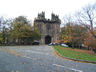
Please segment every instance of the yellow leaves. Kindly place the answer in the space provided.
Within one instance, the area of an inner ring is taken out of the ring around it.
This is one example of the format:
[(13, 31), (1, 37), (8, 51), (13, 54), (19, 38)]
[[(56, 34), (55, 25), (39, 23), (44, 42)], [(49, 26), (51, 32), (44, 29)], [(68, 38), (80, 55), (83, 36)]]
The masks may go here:
[(63, 40), (64, 38), (64, 43), (67, 43), (71, 41), (71, 36), (65, 35), (67, 36), (64, 36)]
[(96, 48), (96, 39), (93, 35), (92, 33), (96, 33), (92, 31), (90, 31), (86, 37), (84, 43), (84, 45), (89, 47), (92, 48)]
[(84, 26), (80, 25), (66, 25), (64, 28), (63, 30), (62, 28), (61, 37), (64, 41), (64, 43), (70, 43), (74, 45), (75, 46), (76, 45), (81, 46), (79, 45), (83, 44), (84, 39), (87, 33), (87, 30)]
[(4, 38), (0, 37), (0, 41), (4, 40), (2, 39)]

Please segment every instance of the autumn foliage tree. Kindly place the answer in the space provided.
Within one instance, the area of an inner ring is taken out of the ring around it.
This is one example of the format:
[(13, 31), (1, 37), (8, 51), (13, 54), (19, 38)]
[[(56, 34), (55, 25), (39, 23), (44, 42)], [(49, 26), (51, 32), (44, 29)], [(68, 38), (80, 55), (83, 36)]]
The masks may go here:
[(92, 30), (93, 31), (88, 32), (88, 34), (85, 39), (84, 44), (86, 46), (92, 51), (96, 49), (96, 39), (92, 34), (91, 32), (95, 32), (93, 33), (96, 34), (96, 32)]
[(67, 23), (62, 29), (60, 38), (62, 42), (67, 43), (71, 41), (71, 26), (72, 24), (71, 23)]
[(72, 41), (72, 46), (79, 47), (80, 49), (80, 45), (81, 47), (83, 43), (84, 45), (84, 40), (87, 34), (87, 30), (86, 27), (85, 27), (81, 25), (75, 25), (74, 27), (73, 25), (71, 32), (72, 30), (71, 34), (72, 38), (71, 43)]
[(68, 44), (73, 47), (79, 47), (80, 49), (80, 47), (84, 42), (85, 36), (86, 38), (87, 31), (86, 27), (85, 27), (81, 25), (71, 23), (67, 23), (65, 27), (63, 27), (61, 34), (61, 39), (62, 39), (64, 43)]
[(61, 31), (61, 37), (60, 37), (62, 42), (63, 42), (70, 45), (71, 47), (75, 47), (80, 48), (82, 45), (84, 49), (84, 46), (87, 50), (89, 48), (91, 50), (96, 50), (96, 29), (94, 29), (94, 27), (96, 23), (96, 4), (92, 4), (94, 5), (88, 5), (84, 7), (79, 11), (74, 14), (68, 15), (70, 16), (65, 16), (63, 22), (64, 26)]

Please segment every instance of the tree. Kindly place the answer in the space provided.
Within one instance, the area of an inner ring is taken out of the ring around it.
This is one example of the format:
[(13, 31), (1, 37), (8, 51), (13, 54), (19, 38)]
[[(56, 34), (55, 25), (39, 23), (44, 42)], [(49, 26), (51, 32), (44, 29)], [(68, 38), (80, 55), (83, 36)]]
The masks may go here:
[(2, 33), (2, 18), (0, 18), (0, 45), (1, 45), (3, 40)]
[[(88, 47), (91, 51), (96, 50), (96, 39), (89, 31), (88, 34), (85, 39), (84, 44), (84, 45)], [(93, 33), (96, 34), (96, 32)]]
[(26, 39), (30, 40), (28, 39), (29, 37), (31, 41), (32, 33), (32, 28), (29, 21), (25, 18), (27, 17), (21, 16), (18, 17), (13, 20), (13, 22), (11, 22), (11, 28), (10, 26), (11, 29), (10, 30), (11, 36), (14, 40), (15, 38), (16, 43), (20, 44), (25, 42), (23, 41), (27, 41), (24, 39)]
[(77, 13), (77, 15), (78, 21), (82, 24), (89, 24), (90, 25), (90, 29), (93, 29), (93, 25), (96, 23), (96, 4), (92, 4), (94, 5), (88, 5), (83, 8), (82, 9), (81, 11)]
[(34, 30), (32, 36), (33, 39), (36, 40), (40, 40), (41, 36), (41, 34), (38, 30)]
[(73, 47), (79, 47), (79, 49), (81, 45), (84, 44), (84, 40), (87, 34), (87, 30), (86, 27), (85, 27), (81, 25), (74, 25), (73, 27), (72, 25), (71, 32), (71, 42)]
[[(36, 30), (33, 30), (33, 27), (31, 26), (30, 21), (27, 20), (27, 18), (23, 16), (20, 16), (14, 19), (13, 21), (11, 22), (11, 26), (10, 26), (10, 40), (12, 41), (12, 44), (14, 42), (15, 44), (32, 44), (32, 41), (34, 41), (34, 40), (39, 40), (41, 36), (40, 32)], [(11, 40), (12, 39), (12, 40)]]
[(79, 47), (80, 49), (80, 46), (84, 43), (84, 39), (87, 33), (87, 31), (86, 27), (85, 27), (81, 25), (71, 23), (67, 23), (65, 27), (63, 27), (61, 34), (61, 40), (63, 40), (63, 42), (68, 44), (73, 47)]
[(95, 45), (96, 40), (95, 42), (96, 38), (96, 30), (94, 30), (94, 26), (96, 23), (96, 13), (95, 15), (96, 11), (96, 4), (92, 4), (94, 5), (88, 5), (83, 8), (82, 9), (81, 11), (76, 13), (76, 15), (70, 14), (72, 15), (66, 16), (64, 18), (64, 22), (63, 20), (64, 27), (62, 29), (61, 34), (61, 38), (60, 36), (62, 42), (69, 44), (73, 47), (78, 47), (76, 46), (80, 47), (81, 45), (86, 43), (86, 46), (90, 47), (91, 49), (94, 48), (92, 49), (96, 48), (95, 46), (96, 44)]
[(60, 38), (62, 42), (67, 43), (71, 41), (71, 28), (72, 24), (70, 22), (66, 24), (62, 29)]
[[(94, 5), (87, 5), (86, 7), (82, 8), (83, 9), (79, 12), (78, 12), (77, 16), (78, 18), (78, 22), (81, 24), (85, 25), (88, 30), (87, 37), (85, 39), (85, 45), (90, 48), (91, 48), (91, 50), (94, 48), (96, 48), (95, 44), (96, 46), (95, 41), (96, 43), (96, 34), (94, 28), (95, 23), (96, 25), (96, 4), (92, 4)], [(89, 26), (88, 27), (88, 25), (89, 25)]]
[(3, 40), (2, 33), (0, 33), (0, 45), (1, 45)]
[(1, 36), (0, 40), (1, 44), (6, 44), (8, 42), (9, 32), (9, 28), (10, 20), (4, 19), (6, 18), (1, 17), (0, 20), (0, 38)]

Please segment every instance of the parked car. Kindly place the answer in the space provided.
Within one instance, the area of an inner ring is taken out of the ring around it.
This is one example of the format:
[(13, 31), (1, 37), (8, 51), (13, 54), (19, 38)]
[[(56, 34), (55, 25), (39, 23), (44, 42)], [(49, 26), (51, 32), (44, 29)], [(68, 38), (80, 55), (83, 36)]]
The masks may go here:
[(62, 42), (61, 46), (68, 47), (69, 47), (69, 46), (63, 43)]
[(32, 45), (39, 45), (41, 43), (39, 41), (36, 41), (32, 42)]
[(47, 45), (51, 46), (52, 45), (56, 45), (56, 43), (50, 43)]

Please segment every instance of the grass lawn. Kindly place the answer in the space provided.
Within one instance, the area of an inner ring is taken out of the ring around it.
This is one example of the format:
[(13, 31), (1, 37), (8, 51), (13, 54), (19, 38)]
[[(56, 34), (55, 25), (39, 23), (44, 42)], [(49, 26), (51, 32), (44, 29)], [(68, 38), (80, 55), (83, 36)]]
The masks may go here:
[(92, 54), (84, 53), (76, 51), (74, 51), (74, 49), (69, 48), (67, 49), (66, 47), (58, 46), (53, 46), (55, 50), (61, 54), (62, 56), (67, 57), (74, 59), (76, 59), (83, 60), (96, 62), (96, 54)]

